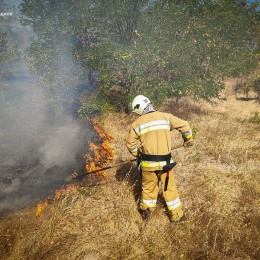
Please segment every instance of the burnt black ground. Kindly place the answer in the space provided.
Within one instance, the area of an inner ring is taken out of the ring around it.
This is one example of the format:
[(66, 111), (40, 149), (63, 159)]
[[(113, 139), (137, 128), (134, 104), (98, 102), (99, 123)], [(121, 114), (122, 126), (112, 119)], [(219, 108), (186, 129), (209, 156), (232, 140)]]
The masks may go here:
[[(0, 217), (11, 211), (16, 210), (35, 203), (43, 198), (52, 194), (54, 190), (65, 184), (65, 179), (69, 174), (75, 170), (80, 174), (84, 171), (85, 162), (84, 157), (87, 151), (88, 141), (95, 138), (92, 127), (84, 120), (75, 119), (75, 96), (70, 99), (65, 108), (59, 109), (52, 107), (50, 100), (46, 100), (35, 86), (36, 80), (28, 75), (24, 74), (6, 82), (1, 86), (0, 91), (2, 91), (0, 98)], [(52, 157), (57, 158), (57, 164), (51, 160)]]

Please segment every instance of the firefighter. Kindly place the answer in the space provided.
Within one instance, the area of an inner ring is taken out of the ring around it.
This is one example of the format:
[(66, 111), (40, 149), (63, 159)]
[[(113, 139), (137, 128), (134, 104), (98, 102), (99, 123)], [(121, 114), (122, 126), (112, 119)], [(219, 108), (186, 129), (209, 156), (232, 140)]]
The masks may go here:
[(136, 113), (140, 116), (132, 123), (126, 144), (128, 149), (133, 156), (140, 158), (140, 166), (142, 173), (142, 195), (140, 203), (140, 209), (145, 220), (149, 219), (151, 212), (155, 209), (159, 190), (159, 180), (161, 183), (164, 199), (167, 205), (169, 218), (171, 222), (178, 222), (184, 220), (182, 205), (177, 190), (172, 169), (175, 164), (171, 156), (171, 136), (170, 132), (174, 129), (178, 130), (182, 135), (184, 142), (184, 147), (188, 147), (192, 145), (192, 131), (188, 122), (183, 120), (168, 113), (156, 111), (148, 98), (142, 95), (137, 95), (132, 102), (132, 112)]

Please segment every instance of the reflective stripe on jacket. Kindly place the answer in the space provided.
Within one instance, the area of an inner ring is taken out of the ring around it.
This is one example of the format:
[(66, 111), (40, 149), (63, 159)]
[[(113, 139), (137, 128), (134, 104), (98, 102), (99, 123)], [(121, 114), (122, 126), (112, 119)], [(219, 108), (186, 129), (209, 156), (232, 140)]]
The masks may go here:
[[(171, 136), (170, 131), (174, 129), (178, 130), (182, 135), (184, 140), (187, 140), (191, 138), (192, 134), (189, 123), (183, 120), (168, 113), (160, 112), (156, 111), (156, 112), (149, 113), (141, 116), (132, 124), (129, 134), (127, 138), (127, 147), (132, 154), (132, 155), (137, 156), (138, 146), (142, 153), (150, 155), (165, 155), (171, 153)], [(142, 168), (144, 168), (149, 171), (162, 170), (163, 165), (166, 165), (166, 161), (158, 162), (152, 162), (142, 161), (141, 164)]]

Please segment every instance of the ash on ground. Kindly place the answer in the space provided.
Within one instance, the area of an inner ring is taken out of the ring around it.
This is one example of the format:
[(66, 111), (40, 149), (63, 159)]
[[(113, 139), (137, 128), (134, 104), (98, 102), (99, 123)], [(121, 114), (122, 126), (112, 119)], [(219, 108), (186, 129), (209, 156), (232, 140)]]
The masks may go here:
[(0, 107), (0, 216), (10, 211), (19, 209), (37, 202), (47, 196), (51, 195), (53, 191), (63, 185), (66, 177), (74, 171), (80, 173), (84, 171), (85, 163), (84, 156), (87, 152), (86, 148), (89, 140), (93, 138), (93, 129), (87, 123), (75, 118), (75, 102), (70, 103), (65, 109), (57, 109), (50, 106), (50, 102), (44, 98), (35, 85), (35, 79), (29, 76), (23, 75), (5, 83), (1, 86)]

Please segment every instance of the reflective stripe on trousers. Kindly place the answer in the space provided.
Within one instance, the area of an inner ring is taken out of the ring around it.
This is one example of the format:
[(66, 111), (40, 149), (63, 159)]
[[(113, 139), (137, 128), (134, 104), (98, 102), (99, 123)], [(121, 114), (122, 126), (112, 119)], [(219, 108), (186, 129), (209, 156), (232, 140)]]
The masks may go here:
[(156, 207), (157, 200), (156, 199), (154, 200), (148, 200), (144, 199), (142, 200), (144, 204), (146, 204), (149, 208), (153, 208)]
[(168, 202), (166, 202), (166, 203), (169, 210), (173, 210), (179, 207), (180, 205), (181, 207), (181, 202), (179, 198), (179, 197), (173, 200)]

